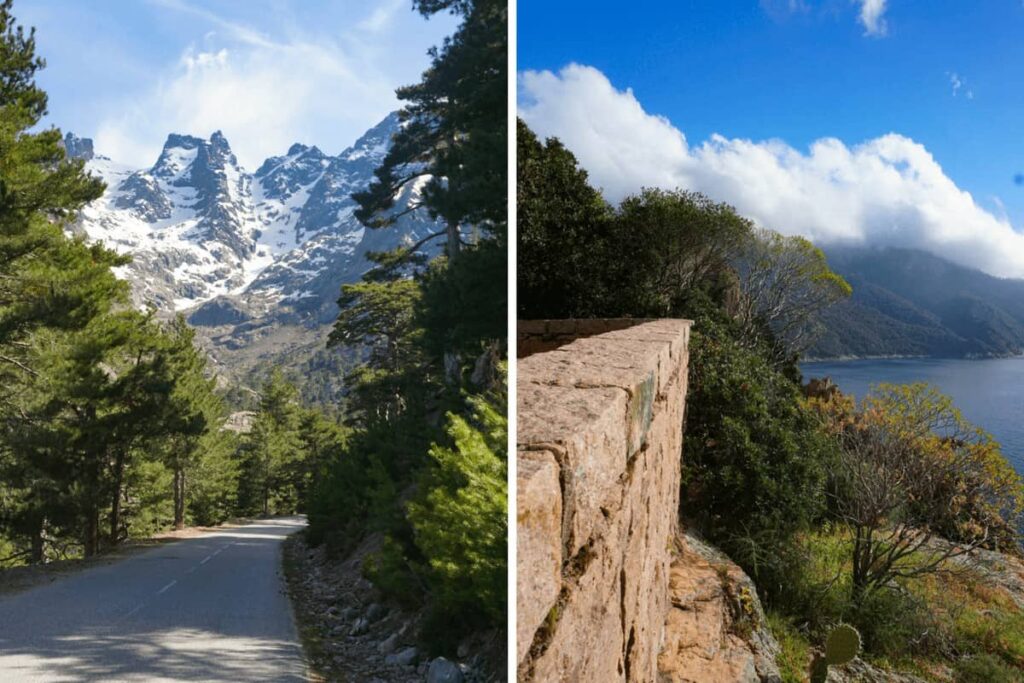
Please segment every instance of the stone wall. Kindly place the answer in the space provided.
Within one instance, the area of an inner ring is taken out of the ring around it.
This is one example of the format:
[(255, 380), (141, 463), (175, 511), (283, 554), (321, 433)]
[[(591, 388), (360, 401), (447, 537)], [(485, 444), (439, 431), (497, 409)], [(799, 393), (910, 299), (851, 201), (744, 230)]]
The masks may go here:
[(628, 328), (650, 321), (646, 319), (621, 318), (611, 319), (578, 319), (526, 320), (517, 322), (517, 358), (523, 358), (541, 352), (551, 351), (578, 339)]
[(519, 337), (528, 332), (554, 350), (529, 354), (518, 363), (517, 618), (518, 677), (520, 681), (655, 681), (669, 603), (668, 577), (677, 526), (682, 429), (687, 379), (689, 322), (680, 320), (617, 321), (539, 321), (520, 324)]

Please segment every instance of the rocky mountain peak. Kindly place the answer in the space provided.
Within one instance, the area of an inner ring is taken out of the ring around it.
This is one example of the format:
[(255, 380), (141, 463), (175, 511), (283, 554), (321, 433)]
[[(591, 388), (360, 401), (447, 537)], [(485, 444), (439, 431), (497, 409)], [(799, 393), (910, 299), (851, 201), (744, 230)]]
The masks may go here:
[(88, 161), (94, 159), (94, 148), (92, 139), (79, 137), (68, 131), (62, 142), (63, 146), (68, 157)]
[(397, 112), (392, 112), (379, 123), (362, 135), (354, 144), (339, 155), (339, 159), (353, 161), (366, 158), (375, 162), (383, 157), (390, 147), (393, 135), (400, 129), (400, 122)]
[(225, 136), (218, 130), (207, 140), (194, 136), (173, 133), (168, 136), (159, 158), (152, 169), (153, 175), (160, 177), (173, 177), (178, 178), (190, 167), (193, 173), (199, 168), (210, 170), (230, 166), (238, 167), (237, 160)]
[(163, 147), (164, 152), (170, 149), (184, 149), (189, 150), (197, 148), (204, 143), (203, 139), (195, 136), (175, 133), (170, 133), (167, 138)]
[(341, 155), (329, 156), (317, 147), (296, 142), (284, 155), (268, 158), (254, 174), (241, 169), (224, 134), (218, 130), (207, 139), (181, 134), (170, 134), (155, 164), (149, 169), (130, 169), (98, 156), (88, 167), (103, 176), (109, 186), (106, 195), (83, 211), (80, 228), (90, 237), (134, 258), (123, 274), (132, 282), (136, 303), (153, 302), (163, 311), (189, 310), (197, 326), (233, 325), (242, 328), (257, 321), (308, 320), (312, 324), (335, 318), (339, 285), (357, 280), (368, 267), (364, 253), (393, 248), (405, 240), (415, 241), (438, 229), (428, 215), (417, 212), (405, 217), (395, 230), (366, 232), (353, 215), (352, 193), (364, 189), (373, 179), (373, 169), (386, 152), (398, 123), (397, 116), (390, 114)]

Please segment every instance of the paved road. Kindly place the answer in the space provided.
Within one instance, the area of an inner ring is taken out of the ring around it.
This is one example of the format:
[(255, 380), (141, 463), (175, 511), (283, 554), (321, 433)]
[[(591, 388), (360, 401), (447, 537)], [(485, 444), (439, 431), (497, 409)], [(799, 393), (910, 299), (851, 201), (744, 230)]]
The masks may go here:
[(280, 572), (280, 544), (285, 537), (305, 525), (302, 517), (266, 520), (161, 546), (110, 565), (95, 567), (12, 596), (0, 597), (0, 682), (160, 681), (304, 682), (306, 669)]

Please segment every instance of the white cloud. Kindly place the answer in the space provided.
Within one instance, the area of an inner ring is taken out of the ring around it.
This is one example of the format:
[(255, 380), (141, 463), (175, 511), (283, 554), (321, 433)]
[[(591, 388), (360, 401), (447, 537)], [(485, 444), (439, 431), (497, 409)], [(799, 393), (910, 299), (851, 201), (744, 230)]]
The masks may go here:
[(362, 30), (372, 33), (379, 32), (388, 26), (393, 20), (398, 11), (407, 9), (405, 0), (391, 0), (390, 2), (381, 5), (374, 9), (369, 16), (358, 23), (357, 27)]
[(886, 20), (883, 18), (887, 8), (887, 0), (854, 0), (854, 2), (860, 6), (859, 19), (865, 30), (865, 35), (874, 36), (882, 36), (886, 35), (888, 29)]
[[(440, 28), (451, 22), (434, 23), (410, 37), (411, 22), (422, 23), (401, 0), (364, 1), (364, 19), (340, 25), (339, 32), (331, 33), (329, 26), (278, 26), (272, 35), (236, 21), (229, 20), (182, 0), (149, 0), (154, 6), (193, 18), (198, 21), (197, 40), (182, 50), (177, 61), (156, 74), (140, 92), (132, 92), (108, 102), (95, 130), (96, 150), (118, 161), (142, 167), (153, 164), (167, 135), (172, 132), (208, 137), (214, 130), (222, 130), (243, 166), (254, 170), (266, 157), (284, 153), (293, 142), (317, 144), (334, 154), (401, 104), (394, 95), (395, 87), (414, 81), (427, 63), (426, 48), (437, 41)], [(401, 8), (410, 17), (396, 16)], [(409, 59), (412, 49), (419, 58)]]
[(755, 141), (715, 135), (698, 146), (690, 146), (683, 133), (664, 118), (647, 113), (630, 90), (618, 91), (600, 71), (588, 66), (569, 65), (558, 73), (529, 71), (519, 74), (520, 114), (540, 137), (557, 136), (571, 149), (609, 200), (617, 201), (642, 187), (683, 188), (702, 192), (717, 200), (728, 202), (759, 224), (787, 234), (801, 234), (821, 244), (844, 242), (926, 249), (941, 257), (1003, 277), (1024, 277), (1024, 236), (1004, 217), (998, 217), (980, 207), (971, 194), (957, 187), (923, 145), (893, 132), (852, 147), (835, 138), (818, 139), (804, 152), (780, 140)]

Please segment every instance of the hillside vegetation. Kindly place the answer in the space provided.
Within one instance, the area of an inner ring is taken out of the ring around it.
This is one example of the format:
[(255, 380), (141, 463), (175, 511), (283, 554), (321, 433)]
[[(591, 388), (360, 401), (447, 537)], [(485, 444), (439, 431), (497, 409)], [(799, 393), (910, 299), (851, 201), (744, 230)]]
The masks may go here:
[(834, 247), (827, 250), (830, 266), (853, 286), (853, 296), (823, 312), (824, 333), (808, 351), (808, 356), (818, 358), (857, 356), (915, 355), (945, 357), (978, 357), (1016, 355), (1024, 352), (1024, 281), (995, 278), (984, 273), (954, 264), (922, 251), (889, 248), (885, 249)]
[[(981, 554), (1009, 558), (1020, 553), (1024, 484), (990, 436), (966, 422), (948, 399), (926, 385), (882, 386), (857, 406), (825, 383), (804, 386), (796, 363), (828, 333), (833, 313), (857, 299), (857, 278), (847, 279), (809, 242), (758, 229), (730, 207), (696, 193), (647, 189), (612, 207), (593, 189), (571, 153), (556, 139), (541, 141), (520, 121), (518, 145), (519, 225), (519, 317), (524, 318), (605, 317), (675, 317), (693, 319), (682, 467), (681, 523), (719, 546), (755, 580), (771, 628), (783, 647), (777, 661), (787, 681), (806, 681), (828, 635), (841, 623), (856, 625), (864, 642), (860, 667), (874, 668), (874, 680), (887, 680), (885, 670), (911, 671), (932, 681), (1018, 681), (1024, 673), (1020, 595), (995, 579), (999, 571), (980, 564)], [(947, 296), (933, 290), (931, 300), (946, 301)]]
[[(365, 559), (364, 573), (385, 595), (407, 607), (426, 610), (422, 640), (431, 652), (453, 654), (460, 639), (468, 633), (504, 628), (507, 611), (507, 388), (505, 379), (507, 351), (507, 134), (506, 118), (507, 6), (498, 0), (419, 0), (413, 5), (426, 16), (447, 10), (463, 19), (457, 31), (433, 54), (433, 62), (419, 83), (398, 90), (401, 126), (368, 189), (353, 196), (359, 205), (355, 215), (371, 230), (388, 232), (408, 210), (423, 212), (440, 223), (440, 229), (417, 242), (369, 255), (374, 265), (358, 283), (341, 286), (340, 314), (328, 341), (330, 348), (363, 348), (365, 361), (345, 375), (344, 421), (351, 430), (346, 445), (325, 461), (308, 496), (309, 541), (342, 559), (368, 535), (383, 536), (383, 550)], [(413, 185), (420, 187), (420, 201), (411, 207), (397, 205), (394, 198)], [(443, 244), (443, 254), (429, 260), (422, 247), (435, 240)]]

